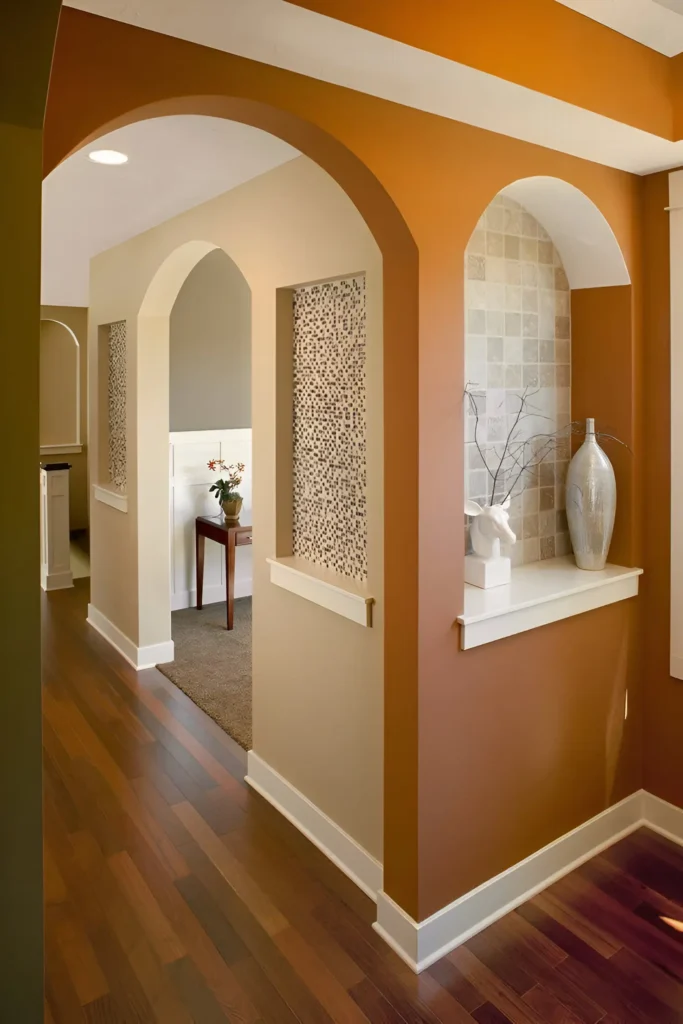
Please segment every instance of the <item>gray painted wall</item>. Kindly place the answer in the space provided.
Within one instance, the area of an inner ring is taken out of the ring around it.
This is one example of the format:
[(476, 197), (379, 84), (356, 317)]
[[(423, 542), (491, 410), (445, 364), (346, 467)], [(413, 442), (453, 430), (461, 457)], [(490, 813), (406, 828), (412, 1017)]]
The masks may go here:
[(170, 317), (170, 431), (182, 431), (251, 427), (251, 295), (246, 281), (237, 267), (224, 251), (217, 248), (202, 259), (188, 276), (177, 297)]

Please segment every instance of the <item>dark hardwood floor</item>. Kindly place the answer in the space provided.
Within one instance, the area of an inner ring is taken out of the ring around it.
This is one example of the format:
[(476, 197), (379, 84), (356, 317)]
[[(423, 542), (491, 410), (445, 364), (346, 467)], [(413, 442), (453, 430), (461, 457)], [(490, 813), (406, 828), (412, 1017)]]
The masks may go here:
[(52, 1024), (148, 1024), (217, 1024), (223, 1022), (378, 1024), (472, 1024), (586, 1024), (652, 1021), (667, 1024), (683, 1021), (683, 936), (675, 924), (683, 919), (683, 850), (649, 831), (638, 832), (574, 872), (417, 977), (373, 933), (374, 905), (268, 804), (244, 786), (245, 754), (157, 670), (135, 674), (85, 622), (88, 580), (78, 580), (75, 589), (46, 595), (44, 625), (45, 869), (46, 892), (46, 1020)]

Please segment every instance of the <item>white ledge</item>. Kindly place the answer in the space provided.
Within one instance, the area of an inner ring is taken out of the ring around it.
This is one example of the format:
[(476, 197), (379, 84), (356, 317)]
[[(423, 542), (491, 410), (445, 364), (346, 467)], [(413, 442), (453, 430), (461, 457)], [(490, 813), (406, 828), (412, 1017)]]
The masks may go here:
[(278, 558), (266, 558), (270, 568), (270, 582), (326, 609), (349, 619), (364, 627), (370, 627), (372, 623), (372, 605), (375, 599), (368, 595), (364, 585), (295, 556)]
[(103, 485), (93, 484), (93, 491), (96, 500), (127, 514), (128, 508), (128, 497), (120, 492), (109, 487)]
[(571, 556), (530, 563), (513, 569), (510, 584), (485, 590), (465, 584), (465, 612), (456, 619), (461, 626), (461, 649), (468, 649), (610, 604), (636, 596), (642, 569), (607, 565), (604, 570), (588, 571), (579, 569)]
[(71, 444), (54, 445), (40, 446), (40, 455), (60, 455), (81, 453), (83, 449), (83, 445), (76, 443)]

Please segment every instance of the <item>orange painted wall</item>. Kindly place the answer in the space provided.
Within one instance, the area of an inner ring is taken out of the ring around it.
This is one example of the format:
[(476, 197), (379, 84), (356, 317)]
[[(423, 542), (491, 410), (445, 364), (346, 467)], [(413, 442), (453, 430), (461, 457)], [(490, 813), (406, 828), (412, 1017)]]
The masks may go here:
[(670, 423), (671, 407), (670, 384), (670, 277), (669, 250), (668, 173), (663, 173), (644, 178), (642, 192), (644, 239), (645, 327), (647, 340), (644, 379), (646, 402), (646, 440), (648, 453), (643, 492), (646, 519), (644, 592), (645, 600), (644, 634), (645, 638), (644, 784), (649, 791), (679, 806), (683, 806), (683, 744), (680, 739), (683, 716), (683, 682), (669, 677), (670, 631)]
[(416, 47), (667, 138), (680, 138), (682, 133), (674, 134), (674, 97), (672, 93), (670, 59), (552, 0), (424, 0), (420, 4), (379, 0), (291, 0), (300, 6)]
[[(626, 602), (465, 653), (459, 651), (455, 620), (462, 606), (462, 523), (463, 253), (479, 215), (505, 183), (530, 175), (554, 175), (570, 181), (593, 199), (612, 225), (633, 273), (634, 304), (641, 300), (638, 261), (639, 188), (637, 180), (627, 174), (230, 55), (64, 9), (46, 123), (46, 168), (112, 126), (157, 113), (211, 113), (249, 122), (278, 134), (325, 167), (349, 193), (376, 236), (385, 260), (386, 679), (385, 890), (413, 916), (421, 919), (640, 786), (638, 728), (614, 719), (625, 685), (636, 687), (639, 601)], [(619, 348), (619, 371), (628, 380), (639, 360), (640, 335), (634, 329)], [(413, 473), (418, 481), (419, 522), (405, 515), (403, 480)], [(102, 63), (114, 52), (127, 57), (102, 76)]]
[[(644, 454), (637, 438), (638, 381), (634, 375), (628, 349), (632, 331), (632, 288), (628, 286), (573, 291), (571, 297), (572, 337), (572, 419), (583, 422), (588, 416), (596, 418), (596, 430), (615, 436), (628, 445), (631, 450), (606, 439), (602, 444), (614, 466), (618, 492), (618, 511), (609, 560), (622, 565), (634, 565), (640, 556), (639, 517), (639, 497), (635, 491), (634, 463), (640, 463)], [(582, 441), (577, 437), (575, 448)]]

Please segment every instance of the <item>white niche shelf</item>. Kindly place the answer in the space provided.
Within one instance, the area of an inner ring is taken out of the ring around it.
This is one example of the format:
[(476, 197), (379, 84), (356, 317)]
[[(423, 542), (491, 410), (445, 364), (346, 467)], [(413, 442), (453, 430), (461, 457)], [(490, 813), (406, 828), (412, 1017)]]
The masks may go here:
[(371, 627), (374, 598), (368, 595), (363, 585), (334, 572), (295, 556), (266, 559), (270, 567), (270, 579), (271, 583), (344, 617), (364, 627)]
[(466, 584), (464, 613), (456, 618), (461, 627), (461, 649), (468, 649), (636, 596), (642, 569), (624, 567), (608, 564), (604, 570), (592, 571), (580, 570), (570, 556), (535, 562), (514, 568), (510, 584), (485, 590)]
[(113, 487), (97, 484), (92, 485), (94, 499), (119, 511), (126, 513), (128, 512), (128, 496), (116, 490)]

